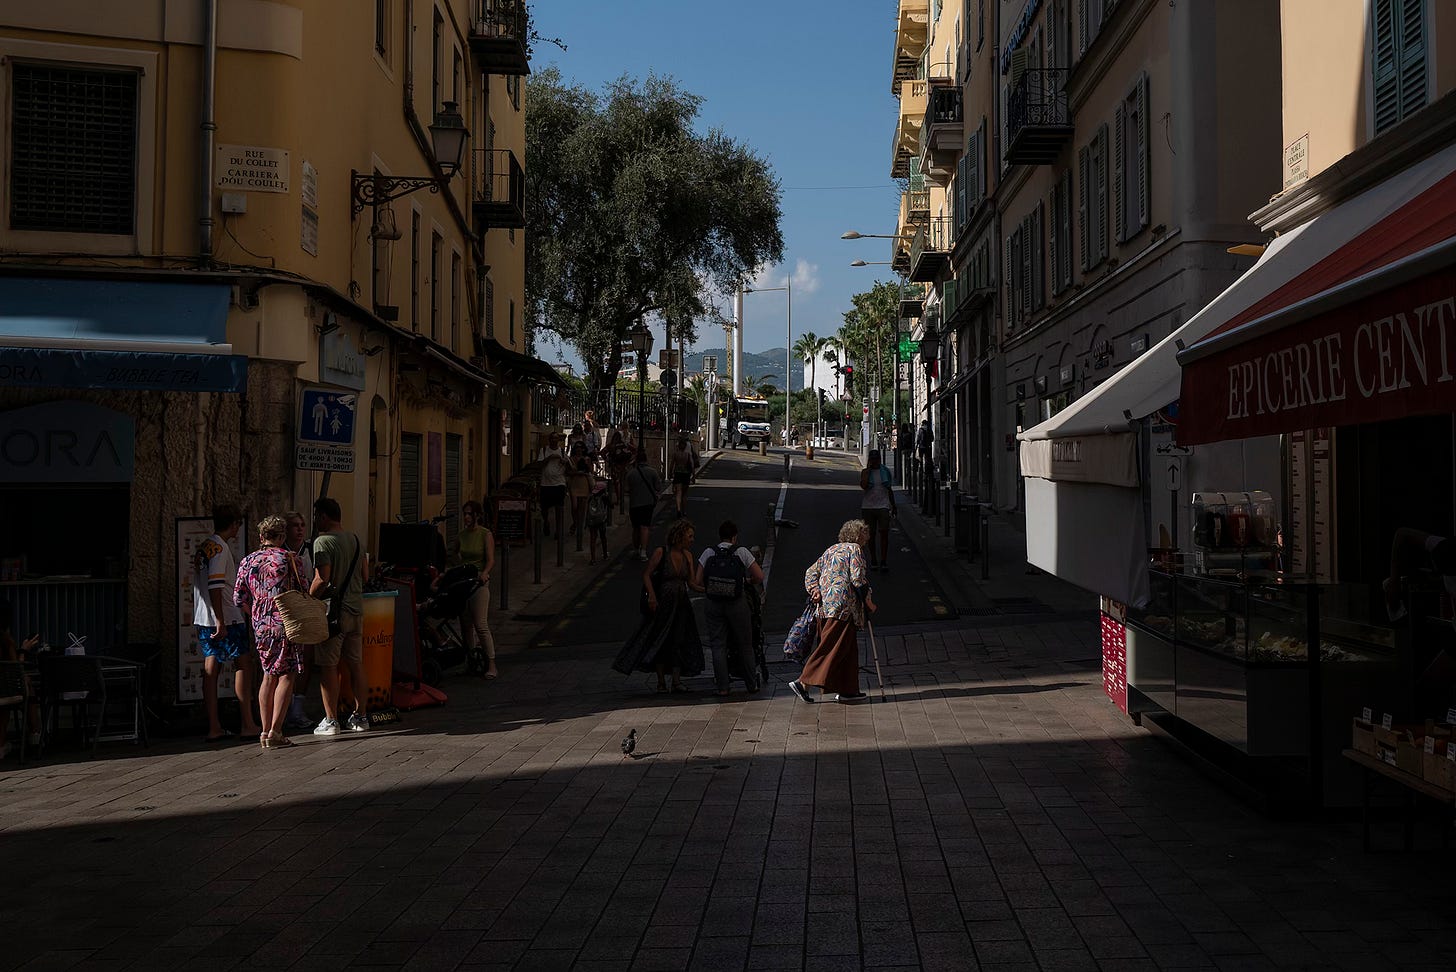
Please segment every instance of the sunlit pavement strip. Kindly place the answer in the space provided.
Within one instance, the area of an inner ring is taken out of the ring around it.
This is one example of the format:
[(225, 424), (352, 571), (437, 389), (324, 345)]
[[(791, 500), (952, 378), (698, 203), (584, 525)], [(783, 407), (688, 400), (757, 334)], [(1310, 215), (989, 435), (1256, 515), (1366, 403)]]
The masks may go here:
[[(1101, 694), (1093, 630), (1080, 621), (880, 632), (889, 699), (857, 706), (799, 703), (777, 682), (765, 697), (654, 696), (651, 676), (625, 681), (607, 669), (615, 646), (549, 648), (524, 656), (493, 685), (453, 682), (450, 707), (408, 714), (403, 729), (327, 739), (303, 738), (296, 750), (102, 747), (101, 758), (0, 773), (3, 968), (43, 967), (498, 968), (858, 968), (1453, 967), (1449, 867), (1439, 855), (1362, 856), (1353, 824), (1269, 821), (1245, 807), (1119, 714)], [(618, 742), (635, 727), (638, 759), (623, 759)]]

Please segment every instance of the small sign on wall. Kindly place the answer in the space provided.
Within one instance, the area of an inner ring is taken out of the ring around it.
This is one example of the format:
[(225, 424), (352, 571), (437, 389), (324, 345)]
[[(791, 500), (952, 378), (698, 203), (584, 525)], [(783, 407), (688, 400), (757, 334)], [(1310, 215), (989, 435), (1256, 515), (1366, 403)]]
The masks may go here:
[(1283, 160), (1283, 189), (1288, 189), (1308, 179), (1309, 175), (1308, 160), (1309, 137), (1307, 133), (1284, 149)]
[(217, 145), (216, 186), (221, 189), (259, 192), (286, 193), (290, 192), (290, 156), (287, 150), (266, 147), (231, 145)]

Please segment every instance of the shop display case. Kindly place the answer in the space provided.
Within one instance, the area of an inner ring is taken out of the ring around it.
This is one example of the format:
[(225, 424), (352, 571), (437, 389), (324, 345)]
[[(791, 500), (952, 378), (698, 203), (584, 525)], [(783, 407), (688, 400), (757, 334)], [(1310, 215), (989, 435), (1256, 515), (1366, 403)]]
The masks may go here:
[(1226, 747), (1251, 775), (1279, 779), (1294, 774), (1307, 781), (1324, 773), (1326, 742), (1344, 741), (1335, 727), (1359, 709), (1359, 696), (1381, 695), (1396, 667), (1393, 631), (1340, 619), (1340, 609), (1349, 599), (1337, 588), (1275, 578), (1262, 584), (1200, 574), (1151, 571), (1151, 597), (1145, 609), (1128, 612), (1128, 680), (1134, 706), (1173, 719)]

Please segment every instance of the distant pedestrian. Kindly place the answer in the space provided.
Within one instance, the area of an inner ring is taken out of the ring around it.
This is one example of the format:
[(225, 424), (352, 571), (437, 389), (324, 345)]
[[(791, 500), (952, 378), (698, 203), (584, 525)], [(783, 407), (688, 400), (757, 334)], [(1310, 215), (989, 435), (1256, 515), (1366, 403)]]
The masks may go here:
[(552, 432), (548, 439), (548, 443), (539, 456), (541, 464), (538, 496), (542, 515), (542, 534), (547, 537), (551, 536), (552, 529), (551, 520), (554, 512), (555, 528), (558, 532), (562, 529), (562, 510), (566, 495), (566, 475), (568, 471), (567, 459), (561, 450), (561, 435)]
[(805, 587), (810, 599), (817, 604), (818, 643), (807, 659), (800, 677), (789, 683), (790, 689), (804, 702), (815, 702), (807, 687), (819, 687), (825, 695), (834, 692), (840, 702), (859, 702), (869, 697), (859, 689), (859, 667), (858, 628), (863, 624), (866, 612), (872, 613), (877, 609), (868, 582), (863, 549), (870, 539), (868, 526), (861, 520), (850, 520), (841, 527), (837, 543), (829, 547), (805, 573)]
[(596, 422), (594, 410), (588, 408), (585, 412), (581, 427), (588, 456), (594, 459), (601, 447), (599, 428)]
[(868, 451), (868, 465), (860, 472), (860, 484), (862, 491), (861, 514), (871, 533), (869, 548), (869, 568), (885, 571), (889, 569), (887, 561), (891, 520), (897, 513), (892, 478), (889, 471), (882, 464), (880, 451), (876, 449)]
[(303, 648), (287, 638), (275, 598), (287, 592), (305, 590), (305, 584), (297, 558), (287, 549), (287, 521), (282, 517), (270, 514), (257, 525), (260, 548), (244, 557), (238, 566), (236, 579), (231, 595), (237, 607), (250, 616), (254, 641), (262, 669), (258, 698), (261, 727), (259, 738), (261, 749), (285, 748), (295, 745), (284, 735), (283, 726), (291, 702), (293, 681), (303, 670)]
[(251, 652), (245, 619), (232, 597), (237, 577), (237, 566), (230, 544), (241, 528), (243, 516), (239, 507), (222, 503), (213, 509), (214, 532), (198, 545), (193, 556), (192, 584), (193, 596), (193, 618), (199, 648), (204, 656), (203, 696), (208, 722), (207, 742), (215, 742), (233, 735), (220, 724), (218, 709), (218, 679), (227, 663), (234, 665), (234, 689), (241, 715), (241, 730), (246, 737), (262, 731), (252, 716)]
[(734, 521), (724, 521), (719, 527), (719, 544), (703, 551), (698, 562), (697, 586), (705, 593), (705, 618), (718, 696), (729, 696), (729, 652), (733, 654), (750, 694), (759, 690), (752, 635), (752, 618), (747, 591), (750, 584), (762, 584), (765, 575), (749, 550), (738, 543), (738, 529)]
[(581, 423), (575, 423), (568, 433), (566, 439), (566, 454), (569, 458), (574, 456), (578, 447), (585, 451), (585, 438)]
[(692, 549), (695, 533), (693, 525), (689, 520), (678, 520), (669, 527), (666, 546), (655, 549), (642, 573), (644, 621), (621, 649), (613, 665), (614, 670), (630, 676), (634, 671), (657, 672), (657, 693), (668, 692), (667, 675), (672, 677), (671, 692), (685, 692), (681, 677), (698, 675), (703, 669), (702, 644), (689, 596), (696, 583)]
[(489, 623), (490, 581), (495, 559), (495, 543), (493, 533), (487, 525), (481, 504), (469, 499), (461, 507), (461, 527), (447, 555), (446, 564), (450, 569), (469, 566), (477, 570), (480, 585), (466, 602), (466, 616), (462, 618), (467, 650), (467, 673), (493, 679), (498, 676), (495, 645)]
[(668, 475), (672, 486), (676, 509), (676, 516), (680, 518), (686, 515), (686, 500), (689, 487), (695, 480), (699, 459), (687, 436), (683, 435), (678, 438), (677, 446), (670, 455), (668, 461)]
[(932, 467), (932, 457), (935, 438), (930, 423), (930, 419), (923, 419), (915, 438), (915, 447), (920, 459), (922, 472), (929, 472)]
[(623, 489), (625, 478), (634, 458), (634, 450), (627, 442), (622, 431), (614, 428), (610, 433), (605, 452), (605, 456), (611, 483), (611, 498), (614, 505), (620, 505), (623, 498)]
[[(368, 688), (363, 669), (362, 603), (363, 585), (369, 576), (359, 537), (342, 529), (340, 505), (330, 497), (321, 497), (313, 503), (316, 537), (313, 550), (315, 574), (309, 590), (313, 596), (330, 599), (329, 621), (331, 637), (314, 648), (325, 716), (314, 730), (314, 735), (331, 736), (345, 731), (368, 731)], [(343, 724), (340, 720), (340, 687), (338, 667), (341, 662), (347, 666), (356, 708)]]
[(588, 503), (596, 484), (596, 480), (591, 461), (586, 455), (583, 447), (578, 445), (578, 451), (570, 460), (571, 471), (567, 474), (567, 486), (571, 507), (572, 520), (569, 529), (572, 534), (576, 534), (583, 528)]
[(604, 560), (610, 558), (610, 551), (607, 544), (607, 527), (611, 503), (608, 483), (597, 479), (592, 486), (592, 492), (586, 507), (585, 522), (590, 548), (590, 564), (596, 565), (598, 545)]
[(914, 431), (909, 422), (903, 422), (898, 427), (896, 437), (896, 472), (902, 484), (906, 483), (905, 472), (908, 466), (908, 462), (914, 451)]
[(629, 495), (629, 516), (634, 531), (635, 551), (638, 559), (644, 561), (648, 560), (647, 547), (655, 508), (662, 490), (662, 481), (656, 470), (649, 466), (645, 449), (640, 447), (636, 450), (635, 461), (626, 476)]

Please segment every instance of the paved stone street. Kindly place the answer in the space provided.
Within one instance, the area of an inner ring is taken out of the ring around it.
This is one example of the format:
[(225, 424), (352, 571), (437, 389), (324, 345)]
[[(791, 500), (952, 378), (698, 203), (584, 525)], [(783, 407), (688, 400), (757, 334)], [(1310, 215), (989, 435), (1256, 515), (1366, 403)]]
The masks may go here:
[[(329, 740), (306, 737), (293, 752), (155, 744), (150, 751), (105, 746), (99, 759), (7, 770), (0, 777), (0, 855), (6, 863), (0, 910), (8, 941), (0, 965), (9, 968), (486, 968), (499, 969), (1038, 968), (1451, 968), (1456, 959), (1448, 857), (1362, 854), (1353, 823), (1277, 823), (1242, 805), (1103, 699), (1090, 621), (1009, 619), (879, 633), (890, 688), (868, 705), (800, 704), (779, 680), (762, 697), (656, 696), (649, 675), (626, 681), (607, 669), (614, 646), (541, 648), (509, 660), (508, 678), (479, 685), (456, 679), (450, 707), (410, 713), (403, 728)], [(622, 759), (617, 744), (636, 727), (639, 759)]]

